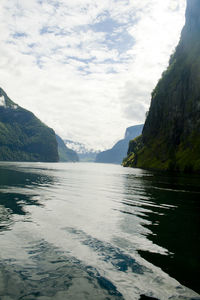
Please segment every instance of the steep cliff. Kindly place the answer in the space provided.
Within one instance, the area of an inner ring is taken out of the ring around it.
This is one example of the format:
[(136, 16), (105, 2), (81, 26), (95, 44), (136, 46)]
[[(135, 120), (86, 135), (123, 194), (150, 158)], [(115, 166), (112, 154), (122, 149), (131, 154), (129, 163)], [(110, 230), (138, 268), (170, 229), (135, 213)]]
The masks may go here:
[(74, 150), (70, 149), (66, 146), (64, 142), (61, 138), (60, 136), (56, 135), (56, 139), (58, 144), (58, 148), (59, 160), (61, 162), (78, 162), (79, 160), (79, 158), (77, 154)]
[(149, 113), (147, 117), (141, 137), (130, 143), (127, 157), (124, 162), (124, 166), (138, 167), (152, 169), (176, 171), (196, 172), (200, 172), (200, 0), (187, 0), (186, 22), (182, 32), (180, 41), (173, 55), (171, 56), (168, 69), (163, 74), (152, 94), (152, 98)]
[(58, 156), (57, 143), (54, 131), (48, 127), (35, 117), (33, 113), (22, 108), (9, 99), (5, 92), (0, 88), (0, 161), (33, 161), (54, 162), (58, 161)]
[(96, 157), (96, 162), (106, 163), (110, 163), (121, 164), (124, 157), (126, 157), (128, 149), (129, 141), (134, 138), (141, 134), (143, 126), (143, 123), (142, 125), (138, 125), (132, 126), (126, 129), (125, 138), (119, 141), (110, 149), (99, 153)]

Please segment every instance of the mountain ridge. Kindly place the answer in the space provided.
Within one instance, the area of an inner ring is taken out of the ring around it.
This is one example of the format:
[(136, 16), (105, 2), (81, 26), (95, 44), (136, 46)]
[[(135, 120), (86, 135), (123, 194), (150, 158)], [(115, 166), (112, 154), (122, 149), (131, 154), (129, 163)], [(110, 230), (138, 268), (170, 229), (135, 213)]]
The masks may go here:
[(132, 139), (141, 134), (143, 126), (143, 124), (141, 124), (139, 125), (131, 126), (126, 129), (124, 139), (119, 140), (118, 142), (114, 144), (114, 146), (110, 149), (103, 151), (98, 154), (97, 154), (95, 162), (104, 163), (108, 163), (121, 164), (124, 158), (127, 154), (129, 142)]
[(78, 154), (73, 150), (69, 148), (66, 146), (64, 141), (61, 137), (56, 134), (56, 139), (58, 144), (58, 148), (59, 160), (61, 162), (78, 162), (79, 160)]
[(10, 99), (1, 87), (0, 89), (0, 160), (5, 161), (31, 161), (54, 162), (58, 162), (58, 155), (57, 144), (54, 130), (50, 128), (39, 120), (33, 113), (21, 107)]
[(70, 149), (74, 150), (77, 154), (79, 158), (79, 161), (84, 162), (94, 162), (96, 158), (96, 156), (100, 151), (95, 150), (90, 147), (89, 147), (83, 143), (79, 142), (76, 142), (71, 140), (65, 139), (64, 141), (67, 147)]

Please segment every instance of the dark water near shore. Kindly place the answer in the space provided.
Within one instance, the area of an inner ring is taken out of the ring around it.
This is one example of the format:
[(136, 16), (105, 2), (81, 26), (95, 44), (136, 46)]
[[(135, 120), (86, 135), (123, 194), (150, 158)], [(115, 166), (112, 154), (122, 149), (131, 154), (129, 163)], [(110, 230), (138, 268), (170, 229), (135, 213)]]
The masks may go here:
[(14, 163), (2, 163), (0, 165), (0, 300), (30, 300), (35, 299), (44, 300), (51, 299), (58, 300), (71, 299), (78, 300), (139, 299), (142, 294), (162, 300), (169, 299), (200, 299), (200, 229), (200, 177), (190, 176), (172, 176), (136, 169), (123, 168), (115, 165), (93, 164), (80, 163), (74, 164)]

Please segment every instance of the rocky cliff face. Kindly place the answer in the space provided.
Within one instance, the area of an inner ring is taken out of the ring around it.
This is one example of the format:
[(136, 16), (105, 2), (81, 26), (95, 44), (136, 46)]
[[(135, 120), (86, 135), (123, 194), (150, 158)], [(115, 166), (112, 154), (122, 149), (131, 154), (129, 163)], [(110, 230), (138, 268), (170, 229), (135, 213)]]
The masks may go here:
[(140, 135), (142, 131), (143, 125), (142, 123), (142, 125), (138, 125), (132, 126), (126, 129), (125, 135), (124, 139), (123, 139), (119, 141), (110, 149), (99, 153), (96, 157), (96, 162), (107, 163), (121, 164), (124, 157), (126, 157), (128, 149), (129, 141), (134, 138)]
[(139, 139), (130, 143), (129, 150), (129, 155), (124, 162), (124, 166), (129, 166), (164, 170), (179, 171), (200, 171), (200, 0), (187, 0), (186, 23), (182, 31), (181, 38), (175, 52), (171, 57), (168, 69), (163, 74), (152, 94), (151, 104), (148, 116), (145, 123), (142, 135)]
[(45, 125), (40, 120), (35, 117), (33, 113), (22, 108), (9, 99), (5, 92), (0, 88), (0, 161), (31, 161), (54, 162), (58, 161), (58, 155), (57, 144), (55, 134), (53, 130)]

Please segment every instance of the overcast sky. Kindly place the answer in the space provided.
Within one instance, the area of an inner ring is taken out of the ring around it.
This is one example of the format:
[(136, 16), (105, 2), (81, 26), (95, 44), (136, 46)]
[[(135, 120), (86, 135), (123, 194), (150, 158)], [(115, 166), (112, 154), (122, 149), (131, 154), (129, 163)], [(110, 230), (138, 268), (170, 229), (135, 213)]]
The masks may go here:
[(51, 127), (63, 138), (83, 142), (92, 147), (98, 149), (108, 148), (124, 135), (126, 127), (143, 123), (145, 118), (145, 113), (149, 108), (151, 92), (162, 73), (166, 69), (170, 56), (178, 42), (181, 30), (184, 24), (185, 0), (57, 0), (0, 0), (0, 85), (14, 102), (31, 111), (44, 122)]

